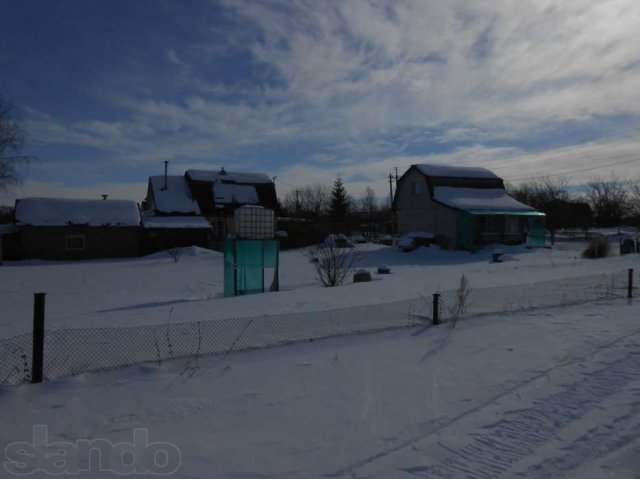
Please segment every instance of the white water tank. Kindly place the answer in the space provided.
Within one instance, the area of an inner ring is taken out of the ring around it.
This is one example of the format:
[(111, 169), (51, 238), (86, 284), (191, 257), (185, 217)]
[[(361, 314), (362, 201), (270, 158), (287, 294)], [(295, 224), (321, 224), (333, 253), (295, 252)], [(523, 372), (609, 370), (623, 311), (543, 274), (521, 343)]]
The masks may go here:
[(274, 237), (275, 229), (275, 218), (274, 211), (260, 206), (246, 205), (236, 209), (234, 213), (235, 232), (236, 238), (257, 239), (268, 239)]

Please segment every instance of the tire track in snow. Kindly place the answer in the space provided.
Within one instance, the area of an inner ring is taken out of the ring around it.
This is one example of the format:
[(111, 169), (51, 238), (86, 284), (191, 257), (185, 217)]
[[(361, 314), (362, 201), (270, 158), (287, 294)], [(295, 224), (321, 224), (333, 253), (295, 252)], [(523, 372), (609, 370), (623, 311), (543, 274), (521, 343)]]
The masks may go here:
[[(614, 418), (613, 420), (590, 429), (566, 447), (561, 448), (562, 454), (548, 457), (523, 471), (517, 472), (517, 476), (533, 478), (550, 478), (554, 476), (558, 476), (558, 472), (570, 472), (590, 460), (604, 457), (609, 454), (629, 445), (634, 441), (640, 439), (640, 400), (629, 405), (630, 409), (628, 413)], [(568, 476), (575, 477), (576, 475), (571, 474)]]
[[(514, 464), (532, 454), (538, 448), (549, 442), (559, 440), (558, 433), (596, 408), (608, 397), (617, 393), (630, 382), (637, 379), (640, 368), (640, 353), (630, 352), (622, 359), (608, 363), (606, 367), (592, 373), (582, 374), (580, 381), (564, 386), (560, 392), (534, 401), (532, 407), (506, 413), (495, 423), (486, 425), (468, 434), (471, 440), (462, 447), (450, 447), (439, 441), (440, 447), (449, 452), (449, 456), (434, 465), (422, 465), (400, 469), (417, 477), (500, 477)], [(620, 440), (611, 429), (604, 425), (597, 431), (598, 435), (583, 435), (575, 445), (566, 447), (569, 457), (564, 456), (521, 474), (525, 476), (544, 477), (557, 476), (560, 471), (576, 467), (606, 439), (616, 449)], [(640, 402), (632, 405), (632, 410), (640, 411)], [(630, 415), (626, 415), (614, 421), (618, 423)], [(640, 435), (640, 428), (634, 434)]]
[[(521, 382), (497, 394), (468, 410), (462, 412), (458, 415), (443, 422), (435, 420), (419, 425), (420, 433), (400, 443), (336, 471), (325, 473), (325, 477), (337, 477), (356, 476), (356, 470), (393, 455), (409, 447), (414, 450), (421, 451), (415, 445), (454, 424), (505, 398), (547, 376), (553, 371), (568, 367), (579, 365), (584, 361), (612, 348), (627, 340), (636, 336), (640, 333), (640, 329), (617, 338), (609, 343), (597, 347), (583, 356), (570, 358), (563, 362), (548, 369), (544, 370)], [(494, 470), (494, 463), (501, 464), (503, 469), (510, 465), (527, 454), (521, 447), (513, 445), (508, 436), (489, 439), (474, 434), (474, 438), (478, 445), (486, 445), (501, 446), (501, 452), (505, 457), (499, 457), (489, 447), (482, 449), (482, 453), (492, 460), (487, 469)], [(400, 469), (406, 473), (420, 477), (434, 476), (439, 477), (449, 476), (456, 477), (466, 476), (471, 477), (481, 477), (482, 475), (470, 469), (456, 460), (455, 455), (449, 460), (452, 465), (459, 465), (459, 472), (449, 475), (437, 473), (428, 466), (419, 466)], [(543, 422), (548, 419), (545, 412), (529, 411), (533, 418), (538, 418)], [(640, 368), (640, 356), (634, 355), (636, 374)], [(617, 390), (630, 380), (625, 374), (622, 385), (613, 389)], [(567, 418), (577, 419), (574, 412), (569, 412)], [(553, 437), (538, 434), (539, 440)], [(480, 446), (472, 446), (471, 449), (480, 452)], [(627, 362), (626, 357), (619, 362)], [(440, 444), (445, 450), (449, 447)], [(450, 448), (451, 453), (458, 453)], [(497, 474), (484, 476), (497, 476)], [(555, 398), (556, 403), (560, 398)]]

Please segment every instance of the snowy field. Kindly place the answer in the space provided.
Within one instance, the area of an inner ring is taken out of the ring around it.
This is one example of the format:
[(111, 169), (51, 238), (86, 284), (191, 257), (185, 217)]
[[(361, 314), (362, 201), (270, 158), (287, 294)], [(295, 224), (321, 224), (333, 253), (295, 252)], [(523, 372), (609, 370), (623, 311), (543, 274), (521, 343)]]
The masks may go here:
[[(281, 477), (335, 476), (340, 477), (631, 477), (640, 475), (640, 316), (637, 301), (617, 300), (569, 307), (464, 319), (453, 329), (446, 325), (344, 337), (276, 348), (174, 361), (69, 377), (34, 386), (0, 387), (0, 452), (5, 451), (4, 475), (15, 472), (11, 454), (16, 442), (32, 442), (34, 425), (47, 425), (47, 442), (132, 442), (135, 429), (145, 429), (150, 442), (169, 442), (176, 452), (165, 472), (176, 476)], [(173, 321), (205, 320), (273, 313), (309, 311), (403, 300), (455, 288), (463, 272), (474, 287), (522, 284), (640, 267), (638, 255), (617, 256), (596, 260), (580, 259), (583, 243), (561, 243), (552, 249), (505, 248), (505, 262), (491, 263), (491, 247), (472, 254), (424, 247), (409, 253), (378, 245), (358, 246), (359, 265), (372, 271), (383, 262), (391, 267), (392, 275), (374, 275), (374, 282), (329, 289), (320, 287), (304, 251), (281, 252), (281, 292), (227, 299), (222, 298), (222, 257), (218, 253), (195, 249), (186, 250), (177, 264), (164, 253), (141, 259), (82, 262), (6, 262), (0, 268), (0, 337), (29, 331), (32, 319), (32, 292), (46, 291), (48, 328), (158, 324)], [(87, 459), (74, 450), (59, 473), (73, 473)], [(103, 463), (101, 472), (94, 460), (90, 476), (114, 475), (113, 464)], [(23, 473), (52, 473), (50, 469)]]
[[(429, 296), (436, 291), (456, 289), (462, 273), (467, 276), (473, 288), (531, 283), (584, 275), (593, 275), (640, 266), (637, 255), (618, 257), (615, 251), (618, 245), (612, 242), (613, 257), (589, 261), (579, 257), (584, 243), (560, 243), (552, 249), (527, 249), (523, 247), (501, 247), (506, 253), (504, 263), (490, 263), (492, 248), (488, 247), (475, 253), (446, 251), (423, 247), (413, 252), (403, 253), (392, 247), (371, 244), (359, 245), (356, 250), (360, 257), (357, 265), (374, 273), (371, 283), (349, 284), (339, 288), (322, 288), (304, 250), (282, 251), (280, 259), (280, 292), (223, 299), (223, 259), (221, 253), (195, 248), (186, 250), (176, 264), (165, 252), (138, 259), (73, 262), (53, 262), (35, 261), (5, 262), (0, 267), (0, 338), (28, 332), (32, 326), (33, 292), (46, 292), (46, 328), (110, 326), (125, 326), (174, 323), (292, 312), (312, 311), (359, 305), (377, 304)], [(381, 263), (391, 267), (392, 275), (378, 275), (374, 272)]]

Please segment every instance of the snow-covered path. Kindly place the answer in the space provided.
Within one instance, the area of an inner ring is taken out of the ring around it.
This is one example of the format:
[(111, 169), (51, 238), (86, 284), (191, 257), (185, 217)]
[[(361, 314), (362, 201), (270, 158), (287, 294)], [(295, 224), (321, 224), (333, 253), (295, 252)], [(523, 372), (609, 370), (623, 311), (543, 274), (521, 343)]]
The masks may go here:
[(133, 428), (147, 427), (151, 441), (173, 442), (183, 454), (178, 476), (277, 477), (341, 476), (466, 477), (563, 477), (632, 477), (640, 472), (640, 324), (637, 304), (616, 301), (510, 315), (497, 315), (460, 321), (455, 329), (445, 326), (370, 334), (262, 350), (128, 368), (99, 374), (85, 374), (35, 386), (24, 386), (0, 389), (0, 451), (11, 442), (31, 439), (33, 424), (48, 424), (50, 441), (72, 441), (82, 438), (131, 441)]
[[(640, 339), (638, 330), (587, 352), (584, 356), (572, 358), (565, 363), (542, 371), (452, 419), (437, 426), (432, 431), (397, 448), (374, 456), (335, 473), (339, 477), (353, 472), (357, 477), (398, 477), (405, 473), (412, 477), (460, 478), (471, 477), (528, 477), (543, 478), (563, 476), (576, 477), (589, 476), (590, 472), (578, 473), (591, 460), (611, 456), (608, 462), (603, 462), (598, 476), (607, 476), (607, 469), (626, 468), (615, 455), (635, 444), (636, 460), (622, 476), (634, 476), (640, 472)], [(497, 420), (486, 423), (491, 416)]]

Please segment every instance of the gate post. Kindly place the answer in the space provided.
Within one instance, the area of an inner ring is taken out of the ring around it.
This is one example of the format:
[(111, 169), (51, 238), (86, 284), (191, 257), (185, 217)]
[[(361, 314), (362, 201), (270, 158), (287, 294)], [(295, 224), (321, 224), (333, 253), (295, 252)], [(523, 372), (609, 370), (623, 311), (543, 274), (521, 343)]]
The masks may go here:
[(32, 361), (32, 383), (41, 383), (43, 379), (44, 341), (45, 300), (45, 293), (34, 293), (34, 300), (33, 334)]
[(440, 294), (438, 293), (434, 293), (433, 296), (433, 304), (432, 302), (433, 309), (432, 313), (433, 325), (438, 325), (439, 323), (439, 302)]

